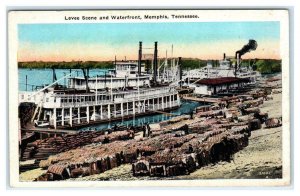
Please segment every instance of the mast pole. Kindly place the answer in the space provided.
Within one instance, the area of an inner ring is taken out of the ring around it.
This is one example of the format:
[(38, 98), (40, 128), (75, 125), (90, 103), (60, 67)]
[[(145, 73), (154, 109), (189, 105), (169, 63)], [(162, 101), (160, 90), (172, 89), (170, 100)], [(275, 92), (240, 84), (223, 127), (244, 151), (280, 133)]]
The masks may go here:
[(139, 82), (139, 75), (138, 78), (138, 86), (137, 84), (138, 90), (138, 100), (140, 100), (140, 95)]
[(113, 97), (112, 86), (112, 74), (111, 77), (111, 86), (110, 84), (111, 90), (111, 101), (113, 101)]
[(95, 96), (96, 106), (97, 104), (97, 98), (98, 84), (98, 79), (96, 74), (96, 92)]
[(26, 82), (26, 88), (25, 86), (27, 92), (27, 76), (26, 74), (26, 79), (25, 84)]

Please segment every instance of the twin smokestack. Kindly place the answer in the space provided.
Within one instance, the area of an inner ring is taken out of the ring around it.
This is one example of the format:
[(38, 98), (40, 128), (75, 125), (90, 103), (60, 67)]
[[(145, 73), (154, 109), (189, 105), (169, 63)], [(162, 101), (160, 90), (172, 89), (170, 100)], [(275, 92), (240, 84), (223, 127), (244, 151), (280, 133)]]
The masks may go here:
[[(158, 57), (157, 59), (158, 52), (157, 47), (157, 42), (155, 42), (154, 49), (154, 54), (153, 69), (153, 79), (155, 83), (157, 80), (157, 61)], [(140, 40), (139, 45), (138, 60), (138, 75), (141, 75), (141, 69), (142, 53), (142, 43)]]
[[(158, 43), (157, 40), (154, 44), (154, 51), (153, 68), (153, 80), (155, 84), (157, 81), (157, 76), (158, 60), (158, 56), (157, 43)], [(138, 75), (141, 75), (141, 69), (142, 53), (142, 43), (140, 40), (139, 44), (138, 61)], [(181, 61), (181, 57), (179, 57), (179, 61), (178, 61), (180, 72), (180, 80), (182, 80), (182, 70)]]

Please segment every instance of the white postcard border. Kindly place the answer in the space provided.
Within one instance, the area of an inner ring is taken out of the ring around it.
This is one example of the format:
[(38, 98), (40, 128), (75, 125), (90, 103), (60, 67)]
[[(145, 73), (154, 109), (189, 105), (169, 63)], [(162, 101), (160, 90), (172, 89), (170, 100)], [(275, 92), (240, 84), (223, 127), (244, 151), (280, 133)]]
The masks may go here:
[[(179, 187), (204, 186), (211, 187), (234, 186), (286, 186), (290, 184), (290, 107), (289, 60), (289, 16), (287, 10), (115, 10), (111, 11), (103, 10), (101, 11), (10, 11), (8, 17), (8, 44), (9, 56), (8, 60), (9, 66), (9, 137), (10, 178), (10, 183), (12, 187), (150, 187), (162, 187)], [(105, 14), (106, 15), (129, 15), (138, 14), (142, 15), (145, 13), (150, 13), (154, 15), (177, 13), (190, 15), (195, 13), (201, 17), (195, 20), (187, 19), (176, 19), (151, 21), (137, 20), (128, 20), (108, 21), (117, 23), (128, 22), (134, 23), (143, 22), (188, 22), (237, 21), (280, 21), (280, 46), (282, 61), (282, 115), (283, 121), (282, 150), (283, 172), (282, 179), (234, 179), (192, 180), (170, 180), (148, 181), (103, 181), (83, 182), (65, 181), (43, 182), (19, 182), (18, 143), (18, 84), (17, 53), (18, 43), (17, 24), (33, 23), (81, 23), (86, 22), (90, 23), (109, 22), (107, 21), (68, 21), (64, 20), (64, 16), (68, 14), (80, 16), (84, 15), (89, 16)]]

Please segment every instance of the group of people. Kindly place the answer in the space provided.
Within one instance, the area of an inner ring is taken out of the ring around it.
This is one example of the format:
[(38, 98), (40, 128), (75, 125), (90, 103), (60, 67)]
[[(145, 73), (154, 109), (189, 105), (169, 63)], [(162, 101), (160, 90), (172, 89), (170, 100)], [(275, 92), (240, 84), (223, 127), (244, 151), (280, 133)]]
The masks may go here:
[(144, 126), (143, 127), (143, 137), (149, 137), (151, 134), (151, 129), (148, 123)]

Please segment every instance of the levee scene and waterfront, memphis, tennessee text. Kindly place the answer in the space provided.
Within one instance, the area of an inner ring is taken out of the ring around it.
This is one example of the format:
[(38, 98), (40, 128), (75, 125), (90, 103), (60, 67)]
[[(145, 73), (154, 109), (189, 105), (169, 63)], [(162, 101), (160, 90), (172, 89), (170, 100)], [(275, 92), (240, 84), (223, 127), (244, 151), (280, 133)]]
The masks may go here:
[(144, 16), (138, 15), (131, 15), (121, 16), (123, 15), (117, 16), (114, 15), (110, 16), (80, 16), (82, 17), (76, 16), (66, 16), (65, 15), (64, 20), (69, 21), (75, 20), (79, 21), (80, 20), (85, 21), (92, 20), (90, 21), (103, 20), (143, 20), (141, 19), (150, 20), (159, 20), (166, 19), (164, 20), (172, 19), (176, 19), (187, 18), (192, 19), (199, 18), (199, 16), (197, 15), (178, 15), (173, 14), (169, 15), (142, 15)]

